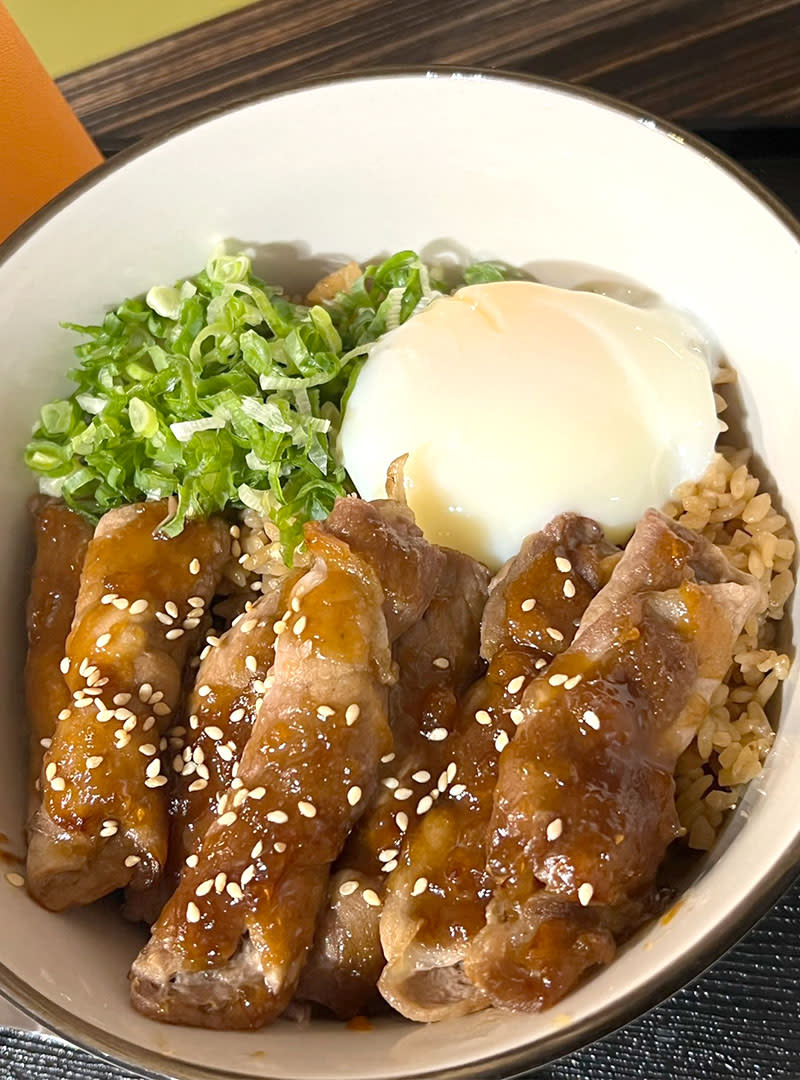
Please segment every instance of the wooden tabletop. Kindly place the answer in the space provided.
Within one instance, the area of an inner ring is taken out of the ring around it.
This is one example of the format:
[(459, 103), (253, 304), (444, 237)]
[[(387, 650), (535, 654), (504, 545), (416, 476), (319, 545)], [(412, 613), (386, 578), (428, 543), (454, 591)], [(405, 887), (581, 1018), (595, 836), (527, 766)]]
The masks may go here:
[(573, 81), (605, 91), (693, 127), (745, 122), (800, 123), (800, 0), (392, 0), (262, 0), (243, 9), (63, 77), (58, 84), (102, 149), (109, 153), (202, 112), (295, 79), (384, 65), (440, 64), (488, 66)]

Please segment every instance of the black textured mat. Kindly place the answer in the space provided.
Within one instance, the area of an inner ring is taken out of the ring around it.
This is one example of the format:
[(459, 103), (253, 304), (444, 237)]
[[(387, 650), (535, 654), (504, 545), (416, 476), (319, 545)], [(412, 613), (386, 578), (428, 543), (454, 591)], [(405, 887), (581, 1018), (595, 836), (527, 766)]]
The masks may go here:
[[(535, 1073), (538, 1080), (800, 1080), (800, 886), (799, 882), (737, 946), (692, 985), (643, 1017), (598, 1043)], [(745, 131), (734, 129), (706, 131), (701, 133), (748, 168), (800, 217), (800, 128), (763, 128)], [(133, 1072), (111, 1067), (87, 1054), (41, 1036), (14, 1031), (0, 1031), (0, 1080), (139, 1080)]]

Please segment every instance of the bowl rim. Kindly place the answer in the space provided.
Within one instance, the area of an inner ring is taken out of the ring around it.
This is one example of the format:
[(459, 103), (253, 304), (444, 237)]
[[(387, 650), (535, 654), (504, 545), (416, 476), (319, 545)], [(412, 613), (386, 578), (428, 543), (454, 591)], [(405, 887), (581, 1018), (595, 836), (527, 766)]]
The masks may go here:
[[(477, 66), (428, 64), (406, 65), (402, 63), (286, 80), (266, 90), (259, 89), (238, 95), (233, 101), (203, 111), (196, 116), (163, 129), (125, 149), (81, 177), (39, 209), (0, 244), (0, 267), (66, 206), (114, 172), (158, 146), (213, 119), (271, 99), (327, 85), (405, 77), (454, 79), (459, 78), (515, 83), (520, 87), (549, 91), (597, 105), (644, 124), (663, 137), (673, 139), (712, 162), (775, 215), (800, 246), (800, 222), (779, 198), (735, 161), (697, 135), (646, 110), (594, 89), (534, 75)], [(715, 925), (692, 950), (670, 963), (660, 976), (650, 978), (643, 986), (574, 1026), (566, 1026), (531, 1045), (488, 1055), (468, 1063), (409, 1075), (418, 1080), (507, 1080), (531, 1069), (537, 1069), (581, 1049), (638, 1018), (698, 978), (712, 964), (722, 957), (773, 905), (800, 873), (800, 828), (793, 841), (727, 917)], [(247, 1080), (245, 1074), (180, 1061), (167, 1054), (118, 1038), (57, 1005), (0, 962), (0, 995), (50, 1032), (107, 1062), (123, 1068), (132, 1068), (150, 1080)], [(264, 1080), (275, 1080), (262, 1073)]]

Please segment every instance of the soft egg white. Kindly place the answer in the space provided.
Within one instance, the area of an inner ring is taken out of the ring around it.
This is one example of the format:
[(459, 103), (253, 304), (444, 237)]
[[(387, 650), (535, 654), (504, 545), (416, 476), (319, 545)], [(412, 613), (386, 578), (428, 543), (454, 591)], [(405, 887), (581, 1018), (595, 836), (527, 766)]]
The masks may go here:
[(463, 550), (495, 568), (518, 551), (523, 538), (562, 511), (576, 511), (598, 520), (612, 541), (625, 540), (646, 508), (663, 505), (679, 483), (700, 477), (712, 459), (718, 428), (707, 351), (697, 330), (683, 316), (665, 307), (642, 309), (604, 296), (522, 281), (469, 286), (433, 301), (426, 309), (381, 339), (373, 348), (350, 397), (340, 435), (341, 457), (362, 498), (382, 498), (389, 464), (406, 454), (403, 479), (407, 501), (429, 541)]

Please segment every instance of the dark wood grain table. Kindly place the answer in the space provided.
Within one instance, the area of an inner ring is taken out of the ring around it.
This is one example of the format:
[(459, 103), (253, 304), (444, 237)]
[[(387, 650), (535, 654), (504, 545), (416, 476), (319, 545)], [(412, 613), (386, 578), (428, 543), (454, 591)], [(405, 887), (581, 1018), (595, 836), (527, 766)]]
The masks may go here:
[[(267, 0), (60, 79), (62, 90), (107, 155), (203, 112), (297, 79), (382, 65), (440, 64), (488, 66), (572, 81), (604, 90), (697, 130), (749, 167), (800, 215), (800, 0), (395, 0)], [(538, 1074), (554, 1080), (800, 1080), (800, 884), (796, 886), (744, 940), (693, 985), (627, 1028)], [(10, 1080), (136, 1080), (129, 1073), (114, 1070), (81, 1053), (36, 1036), (8, 1031), (0, 1042), (0, 1077)]]

